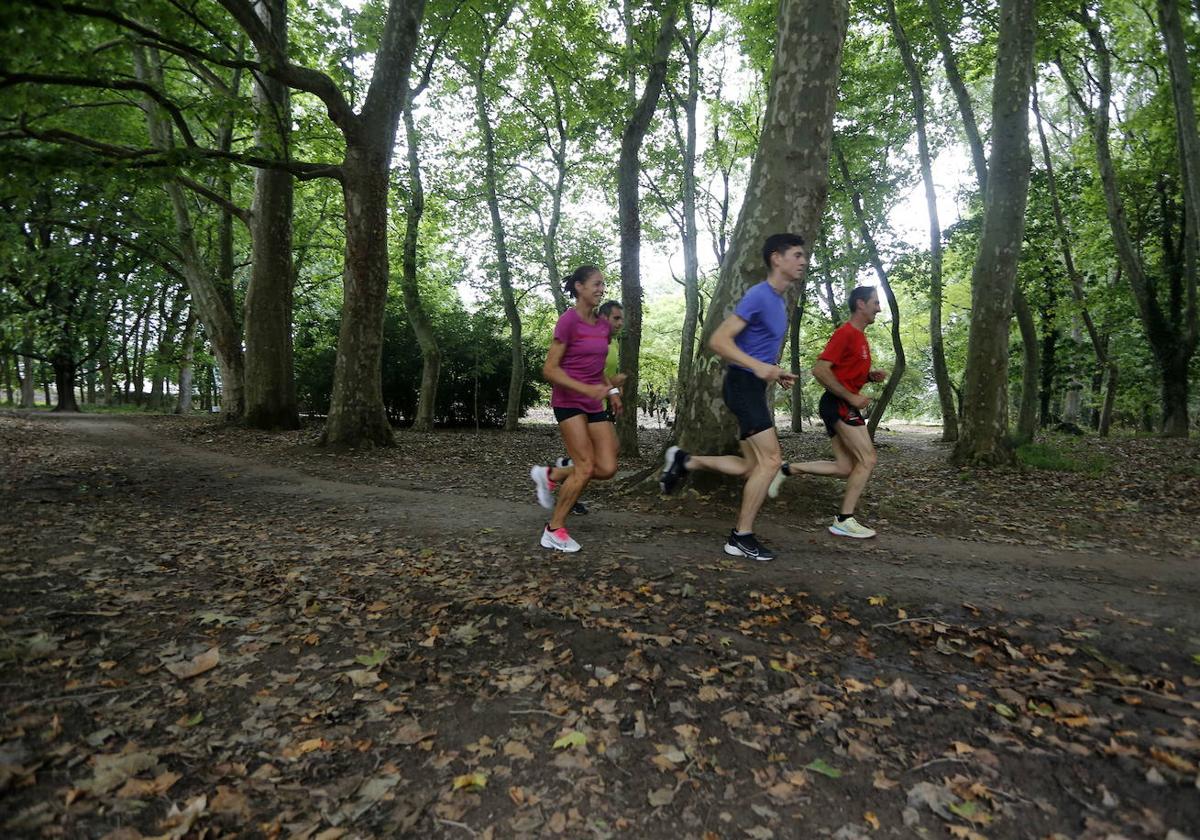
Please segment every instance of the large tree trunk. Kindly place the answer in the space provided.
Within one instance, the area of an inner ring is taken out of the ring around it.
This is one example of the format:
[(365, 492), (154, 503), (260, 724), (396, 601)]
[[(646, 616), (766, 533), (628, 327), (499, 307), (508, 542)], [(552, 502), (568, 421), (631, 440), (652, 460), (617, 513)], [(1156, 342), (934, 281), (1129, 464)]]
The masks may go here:
[(16, 356), (5, 353), (0, 360), (0, 368), (2, 368), (6, 405), (12, 405), (14, 394), (13, 383), (13, 369), (16, 365)]
[[(807, 300), (808, 283), (806, 278), (801, 287), (798, 301), (789, 325), (789, 370), (798, 372), (801, 368), (800, 347), (800, 329)], [(793, 435), (801, 432), (803, 421), (803, 385), (799, 379), (791, 390), (791, 428)]]
[(330, 408), (322, 442), (333, 446), (390, 445), (393, 440), (382, 399), (381, 363), (384, 312), (388, 282), (387, 236), (388, 178), (392, 152), (408, 86), (411, 67), (425, 0), (391, 0), (367, 98), (359, 116), (342, 116), (339, 125), (347, 139), (347, 152), (340, 170), (345, 208), (345, 255), (343, 307)]
[(419, 140), (411, 110), (411, 99), (403, 114), (408, 150), (409, 184), (409, 198), (406, 210), (406, 229), (403, 247), (401, 285), (406, 311), (419, 344), (422, 360), (422, 375), (417, 409), (412, 428), (416, 431), (433, 431), (435, 407), (441, 362), (441, 355), (432, 323), (423, 306), (418, 285), (418, 249), (419, 229), (425, 202), (420, 169)]
[[(245, 356), (245, 421), (248, 426), (261, 429), (296, 429), (299, 425), (293, 361), (292, 320), (294, 273), (292, 254), (293, 176), (284, 170), (259, 168), (255, 173), (255, 188), (250, 221), (251, 271), (244, 302)], [(256, 145), (281, 161), (290, 159), (291, 114), (289, 88), (269, 75), (255, 74), (254, 96), (257, 112), (255, 134)], [(286, 0), (259, 0), (254, 8), (280, 50), (286, 53), (288, 37)]]
[(182, 353), (180, 365), (179, 386), (179, 392), (174, 410), (174, 414), (189, 414), (192, 409), (193, 367), (196, 338), (196, 320), (194, 310), (189, 308), (182, 339)]
[(896, 12), (893, 0), (888, 0), (887, 7), (889, 19), (901, 58), (907, 73), (913, 98), (920, 165), (929, 219), (930, 237), (930, 305), (929, 326), (931, 361), (942, 417), (942, 442), (955, 442), (958, 436), (958, 419), (946, 361), (942, 331), (943, 250), (942, 239), (927, 131), (924, 84), (921, 70), (913, 55), (910, 43)]
[[(76, 362), (70, 351), (56, 353), (51, 360), (54, 373), (57, 402), (52, 412), (76, 413), (80, 411), (75, 395), (76, 379)], [(47, 403), (49, 404), (49, 394), (47, 390)]]
[(1019, 405), (1016, 437), (1018, 444), (1032, 441), (1038, 427), (1040, 363), (1038, 349), (1038, 339), (1035, 321), (1031, 310), (1023, 295), (1014, 295), (1014, 307), (1022, 340), (1023, 356), (1021, 397)]
[(993, 93), (992, 150), (980, 244), (972, 274), (972, 307), (964, 392), (964, 413), (961, 433), (952, 457), (959, 463), (995, 464), (1012, 462), (1014, 456), (1007, 435), (1007, 378), (1009, 327), (1017, 268), (1024, 230), (1024, 216), (1029, 182), (1028, 101), (1032, 78), (1036, 21), (1034, 0), (1001, 0), (999, 34)]
[(705, 320), (690, 380), (685, 384), (675, 427), (680, 444), (685, 450), (707, 452), (732, 451), (736, 446), (735, 424), (722, 401), (723, 362), (707, 348), (708, 339), (752, 284), (762, 281), (765, 271), (761, 257), (762, 241), (770, 234), (783, 231), (799, 233), (811, 244), (815, 241), (828, 192), (829, 158), (842, 49), (848, 24), (848, 0), (783, 0), (779, 11), (776, 48), (766, 112), (743, 203)]
[(643, 291), (640, 278), (640, 261), (641, 231), (639, 185), (641, 147), (661, 95), (667, 71), (667, 62), (674, 37), (677, 8), (676, 0), (669, 0), (658, 35), (644, 89), (623, 131), (617, 175), (618, 216), (620, 236), (622, 304), (624, 309), (625, 323), (620, 346), (620, 368), (628, 376), (621, 390), (624, 412), (616, 422), (620, 448), (627, 456), (637, 457), (639, 453), (637, 431)]
[(475, 75), (475, 102), (479, 129), (484, 142), (484, 184), (490, 216), (503, 307), (510, 326), (510, 344), (511, 366), (505, 421), (505, 431), (516, 431), (519, 422), (521, 395), (524, 383), (524, 355), (520, 312), (516, 304), (507, 247), (507, 239), (500, 211), (494, 128), (490, 121), (484, 84), (485, 67), (490, 51), (490, 45), (480, 58)]
[(388, 446), (394, 441), (382, 399), (382, 358), (383, 328), (388, 280), (386, 241), (388, 194), (387, 172), (392, 149), (375, 147), (350, 146), (343, 164), (343, 187), (345, 203), (345, 251), (343, 304), (330, 408), (323, 436), (325, 444), (337, 446)]
[(847, 162), (840, 148), (835, 151), (839, 168), (863, 241), (867, 248), (870, 261), (885, 295), (891, 315), (891, 333), (895, 362), (884, 390), (880, 397), (871, 404), (868, 425), (868, 431), (873, 441), (878, 426), (902, 377), (906, 367), (906, 359), (900, 333), (900, 315), (897, 302), (864, 211), (861, 194), (853, 184)]

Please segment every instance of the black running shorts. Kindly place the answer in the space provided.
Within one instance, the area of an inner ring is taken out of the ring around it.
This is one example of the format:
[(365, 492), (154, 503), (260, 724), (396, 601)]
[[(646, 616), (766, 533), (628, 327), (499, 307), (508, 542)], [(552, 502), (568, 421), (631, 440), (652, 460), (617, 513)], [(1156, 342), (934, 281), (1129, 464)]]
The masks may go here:
[(723, 392), (724, 402), (738, 420), (740, 440), (745, 440), (761, 432), (774, 427), (774, 418), (767, 401), (767, 383), (747, 370), (731, 366), (727, 370), (724, 381)]
[(560, 423), (574, 416), (586, 414), (588, 423), (606, 422), (610, 422), (612, 418), (607, 410), (599, 412), (586, 412), (582, 409), (578, 408), (555, 408), (553, 409), (556, 422)]
[(840, 398), (828, 391), (824, 391), (819, 401), (819, 414), (826, 427), (828, 436), (832, 438), (837, 434), (836, 427), (839, 420), (850, 426), (863, 426), (866, 422), (859, 410)]

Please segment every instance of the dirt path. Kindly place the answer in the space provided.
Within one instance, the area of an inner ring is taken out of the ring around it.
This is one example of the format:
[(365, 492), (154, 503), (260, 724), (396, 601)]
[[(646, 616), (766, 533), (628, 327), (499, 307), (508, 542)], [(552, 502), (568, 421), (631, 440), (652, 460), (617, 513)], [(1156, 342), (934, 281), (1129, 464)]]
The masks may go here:
[[(1080, 610), (1103, 617), (1106, 607), (1157, 623), (1200, 633), (1200, 577), (1195, 560), (1135, 555), (1119, 548), (1100, 553), (946, 538), (916, 537), (882, 531), (877, 539), (860, 543), (836, 539), (820, 528), (802, 527), (779, 521), (767, 511), (760, 526), (786, 556), (770, 566), (746, 564), (740, 571), (751, 583), (798, 586), (830, 598), (888, 593), (895, 600), (929, 603), (933, 609), (958, 607), (963, 601), (1019, 616), (1041, 616)], [(330, 505), (354, 505), (366, 522), (402, 528), (420, 538), (486, 527), (505, 548), (544, 554), (534, 539), (544, 513), (534, 505), (508, 502), (503, 498), (417, 487), (398, 478), (396, 487), (380, 487), (320, 478), (286, 466), (272, 465), (181, 444), (127, 420), (93, 415), (50, 419), (63, 424), (99, 449), (135, 455), (148, 468), (171, 474), (206, 474), (225, 485), (221, 492), (299, 497)], [(654, 570), (660, 564), (683, 567), (722, 556), (720, 546), (728, 521), (627, 512), (611, 504), (586, 522), (587, 543), (580, 564), (613, 551), (631, 555)]]
[(1183, 838), (1200, 824), (1200, 625), (1194, 560), (1131, 553), (1119, 542), (1108, 552), (918, 536), (898, 525), (868, 545), (840, 543), (782, 504), (764, 513), (762, 531), (786, 556), (766, 566), (729, 558), (719, 550), (728, 512), (722, 498), (673, 500), (596, 491), (591, 514), (572, 525), (586, 549), (575, 558), (549, 557), (534, 541), (544, 517), (521, 482), (527, 461), (553, 446), (553, 436), (529, 430), (515, 450), (497, 454), (498, 438), (425, 437), (393, 452), (332, 455), (297, 442), (209, 425), (164, 420), (0, 414), (0, 831), (4, 837), (270, 837), (333, 840), (363, 837), (812, 838)]

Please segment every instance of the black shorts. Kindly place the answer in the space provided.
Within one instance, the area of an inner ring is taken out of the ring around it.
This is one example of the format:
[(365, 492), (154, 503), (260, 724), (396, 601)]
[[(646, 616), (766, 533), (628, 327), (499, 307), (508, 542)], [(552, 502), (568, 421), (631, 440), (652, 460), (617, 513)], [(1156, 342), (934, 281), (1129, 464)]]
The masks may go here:
[(819, 414), (825, 425), (829, 437), (835, 437), (837, 433), (836, 427), (839, 420), (850, 426), (864, 426), (866, 422), (859, 410), (844, 400), (825, 390), (819, 401)]
[(766, 430), (774, 427), (774, 418), (767, 401), (767, 383), (750, 372), (740, 368), (728, 367), (725, 377), (723, 388), (724, 402), (737, 419), (739, 427), (739, 439), (744, 440)]
[(553, 409), (556, 422), (560, 423), (574, 416), (586, 414), (588, 423), (607, 422), (611, 421), (611, 416), (607, 410), (599, 412), (586, 412), (582, 409), (578, 408), (561, 408), (555, 407)]

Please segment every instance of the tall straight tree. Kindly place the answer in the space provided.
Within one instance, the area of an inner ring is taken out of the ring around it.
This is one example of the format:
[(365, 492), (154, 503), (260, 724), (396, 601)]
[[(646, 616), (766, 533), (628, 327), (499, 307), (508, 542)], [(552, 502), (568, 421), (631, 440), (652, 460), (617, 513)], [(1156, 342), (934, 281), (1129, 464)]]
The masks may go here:
[[(912, 94), (918, 146), (918, 153), (929, 219), (930, 239), (930, 311), (929, 320), (931, 361), (942, 417), (942, 441), (951, 443), (958, 438), (958, 419), (946, 361), (942, 331), (943, 263), (942, 235), (937, 205), (936, 186), (933, 179), (931, 154), (928, 138), (924, 81), (921, 68), (915, 58), (907, 35), (897, 15), (894, 0), (887, 0), (887, 13), (897, 48), (905, 68)], [(894, 373), (890, 381), (897, 380)]]
[[(295, 277), (292, 255), (294, 177), (284, 169), (260, 168), (255, 171), (255, 187), (249, 222), (251, 234), (251, 275), (246, 289), (243, 318), (245, 338), (245, 421), (250, 427), (265, 429), (294, 429), (300, 427), (295, 384), (292, 339), (293, 292)], [(277, 78), (261, 73), (254, 75), (254, 99), (256, 108), (255, 145), (269, 156), (285, 162), (290, 156), (292, 115), (289, 88)], [(287, 0), (259, 0), (254, 7), (264, 29), (280, 53), (288, 54)]]
[(1012, 462), (1014, 455), (1007, 433), (1008, 326), (1023, 235), (1031, 160), (1028, 133), (1028, 100), (1033, 77), (1033, 56), (1036, 34), (1036, 0), (1001, 0), (992, 110), (992, 147), (981, 237), (972, 275), (972, 307), (964, 388), (964, 404), (961, 433), (952, 457), (958, 463), (996, 464)]
[[(1160, 376), (1163, 411), (1161, 431), (1166, 435), (1182, 437), (1188, 434), (1187, 408), (1189, 364), (1197, 346), (1196, 272), (1192, 270), (1184, 277), (1159, 278), (1152, 276), (1132, 235), (1119, 184), (1109, 138), (1113, 94), (1112, 77), (1112, 54), (1104, 36), (1104, 27), (1081, 5), (1076, 18), (1084, 27), (1095, 57), (1096, 68), (1087, 68), (1087, 77), (1094, 86), (1097, 99), (1094, 107), (1083, 94), (1062, 61), (1057, 62), (1070, 94), (1086, 117), (1093, 138), (1107, 217), (1121, 268), (1128, 279)], [(1176, 125), (1178, 137), (1181, 119), (1186, 120), (1186, 103), (1182, 119), (1176, 101)], [(1185, 151), (1181, 167), (1186, 181), (1188, 164)], [(1167, 56), (1172, 65), (1172, 88), (1176, 86), (1174, 60)], [(1187, 208), (1189, 216), (1196, 217), (1191, 208)], [(1196, 128), (1193, 113), (1192, 132)], [(1185, 201), (1189, 189), (1185, 186)]]
[[(959, 69), (958, 63), (944, 18), (940, 0), (926, 0), (932, 25), (939, 45), (947, 78), (958, 105), (981, 195), (986, 197), (988, 185), (988, 161), (968, 89)], [(1038, 376), (1039, 360), (1036, 330), (1031, 310), (1019, 285), (1014, 285), (1012, 296), (1013, 308), (1022, 338), (1023, 362), (1023, 384), (1019, 417), (1018, 436), (1025, 438), (1032, 436), (1036, 422), (1037, 396), (1035, 384)]]
[(623, 388), (624, 413), (617, 421), (618, 438), (622, 449), (628, 456), (638, 456), (637, 421), (643, 292), (640, 271), (641, 228), (639, 186), (640, 150), (663, 89), (668, 68), (667, 64), (675, 33), (678, 0), (666, 0), (666, 6), (655, 42), (646, 83), (622, 133), (617, 175), (620, 240), (622, 301), (625, 315), (625, 325), (620, 347), (621, 370), (628, 375)]
[(484, 166), (484, 189), (487, 200), (496, 260), (496, 267), (504, 310), (510, 329), (511, 368), (504, 428), (508, 431), (516, 431), (519, 421), (521, 392), (524, 382), (524, 359), (521, 314), (516, 302), (508, 250), (507, 237), (500, 208), (500, 191), (495, 130), (488, 105), (488, 95), (485, 87), (487, 70), (496, 39), (507, 24), (514, 8), (512, 4), (506, 4), (493, 22), (485, 22), (480, 52), (469, 69), (473, 80), (477, 124), (483, 148)]
[(700, 345), (681, 400), (675, 427), (679, 443), (685, 450), (714, 452), (734, 448), (736, 437), (732, 420), (723, 404), (721, 359), (706, 347), (709, 338), (751, 285), (761, 281), (765, 274), (760, 250), (766, 235), (787, 230), (802, 235), (812, 249), (828, 194), (830, 153), (842, 50), (848, 26), (849, 0), (782, 0), (778, 15), (776, 45), (765, 114), (743, 204), (704, 322)]

